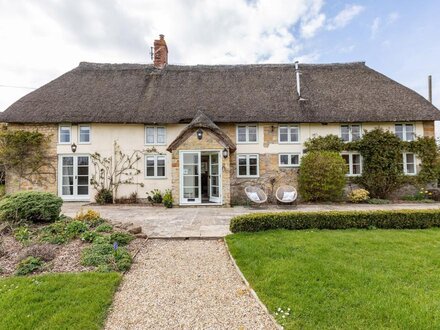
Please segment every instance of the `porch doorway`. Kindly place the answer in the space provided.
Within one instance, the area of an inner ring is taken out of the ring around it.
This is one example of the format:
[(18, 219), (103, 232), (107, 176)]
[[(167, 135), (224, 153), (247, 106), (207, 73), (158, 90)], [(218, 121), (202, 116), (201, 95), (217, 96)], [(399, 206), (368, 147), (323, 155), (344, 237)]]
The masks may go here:
[(181, 195), (180, 202), (182, 204), (221, 204), (221, 162), (220, 151), (180, 151), (180, 171), (181, 175), (180, 186)]

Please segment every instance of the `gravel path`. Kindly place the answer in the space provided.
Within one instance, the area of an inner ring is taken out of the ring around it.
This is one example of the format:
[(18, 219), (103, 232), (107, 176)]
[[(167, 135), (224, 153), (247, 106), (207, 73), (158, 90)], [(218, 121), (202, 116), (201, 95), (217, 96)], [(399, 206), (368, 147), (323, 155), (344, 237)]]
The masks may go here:
[(149, 240), (146, 245), (137, 256), (131, 270), (124, 276), (124, 280), (116, 294), (105, 328), (111, 329), (276, 329), (268, 316), (247, 289), (232, 264), (229, 258), (223, 241), (207, 240)]

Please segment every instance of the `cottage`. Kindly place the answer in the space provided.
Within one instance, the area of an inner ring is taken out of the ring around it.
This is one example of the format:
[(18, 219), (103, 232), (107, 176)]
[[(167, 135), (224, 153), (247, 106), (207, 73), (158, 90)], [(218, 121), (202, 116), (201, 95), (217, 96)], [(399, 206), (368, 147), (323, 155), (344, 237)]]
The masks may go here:
[[(55, 163), (51, 183), (27, 188), (50, 191), (69, 201), (93, 201), (95, 192), (89, 182), (94, 170), (90, 155), (96, 152), (110, 157), (114, 152), (113, 147), (115, 140), (125, 153), (153, 148), (154, 152), (146, 152), (136, 165), (141, 172), (133, 178), (138, 185), (126, 184), (120, 188), (119, 195), (124, 196), (136, 191), (141, 199), (152, 189), (172, 189), (175, 204), (184, 205), (227, 205), (243, 202), (245, 185), (258, 184), (270, 193), (282, 184), (296, 185), (298, 168), (306, 140), (317, 135), (337, 134), (346, 142), (360, 138), (364, 130), (380, 127), (395, 132), (401, 139), (412, 140), (416, 136), (434, 136), (434, 120), (440, 120), (440, 112), (422, 96), (365, 65), (363, 62), (338, 64), (301, 64), (212, 65), (180, 66), (168, 64), (168, 50), (163, 34), (154, 44), (154, 64), (108, 64), (84, 63), (17, 101), (2, 114), (0, 120), (8, 124), (8, 129), (35, 129), (51, 136), (51, 151)], [(344, 153), (348, 177), (362, 174), (362, 159), (358, 153)], [(418, 162), (414, 154), (403, 154), (403, 171), (408, 175), (417, 174)], [(9, 175), (6, 183), (8, 193), (17, 190), (14, 177)]]

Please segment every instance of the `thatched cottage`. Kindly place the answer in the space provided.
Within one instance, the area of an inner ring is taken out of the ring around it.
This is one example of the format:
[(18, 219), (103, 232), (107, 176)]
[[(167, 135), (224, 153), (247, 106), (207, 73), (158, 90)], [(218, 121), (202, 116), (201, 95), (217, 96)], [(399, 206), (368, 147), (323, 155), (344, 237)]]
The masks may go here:
[[(95, 195), (90, 180), (94, 170), (90, 156), (96, 151), (105, 156), (113, 156), (115, 140), (124, 154), (149, 149), (135, 165), (141, 172), (133, 177), (134, 183), (120, 186), (119, 196), (128, 195), (135, 190), (142, 199), (153, 189), (172, 189), (175, 203), (180, 205), (208, 203), (218, 205), (238, 204), (244, 197), (243, 187), (250, 184), (261, 185), (270, 195), (280, 184), (296, 185), (298, 168), (306, 140), (316, 135), (336, 134), (346, 141), (357, 140), (364, 130), (381, 127), (394, 132), (403, 139), (412, 140), (417, 135), (434, 136), (434, 120), (440, 120), (440, 112), (422, 96), (361, 63), (325, 64), (281, 64), (176, 66), (168, 64), (168, 50), (163, 36), (154, 43), (154, 64), (108, 64), (84, 63), (17, 101), (2, 114), (1, 121), (8, 123), (8, 129), (37, 129), (51, 136), (51, 152), (56, 156), (52, 184), (26, 187), (54, 192), (66, 200), (83, 201), (93, 200)], [(362, 159), (358, 153), (345, 153), (348, 176), (360, 175), (362, 171)], [(404, 172), (409, 175), (417, 174), (417, 160), (414, 154), (404, 154), (403, 159)], [(7, 192), (17, 190), (13, 178), (7, 178)]]

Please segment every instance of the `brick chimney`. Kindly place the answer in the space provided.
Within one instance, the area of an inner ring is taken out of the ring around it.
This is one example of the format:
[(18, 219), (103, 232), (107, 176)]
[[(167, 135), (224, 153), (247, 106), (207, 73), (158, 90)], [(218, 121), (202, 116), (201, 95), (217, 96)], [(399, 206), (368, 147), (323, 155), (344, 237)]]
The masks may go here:
[(154, 40), (154, 56), (153, 54), (154, 66), (155, 68), (162, 69), (167, 65), (168, 61), (168, 49), (163, 34), (159, 34), (160, 38), (159, 40)]

